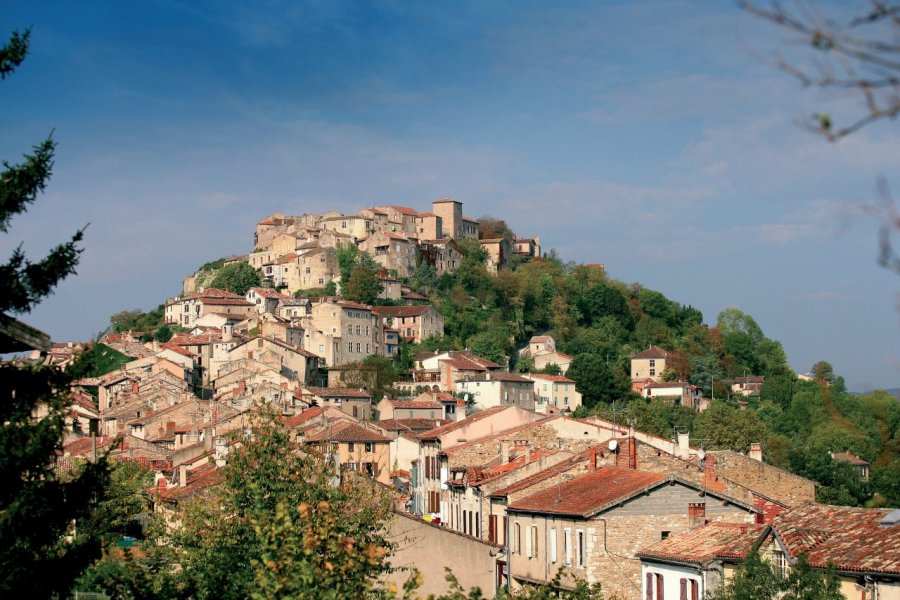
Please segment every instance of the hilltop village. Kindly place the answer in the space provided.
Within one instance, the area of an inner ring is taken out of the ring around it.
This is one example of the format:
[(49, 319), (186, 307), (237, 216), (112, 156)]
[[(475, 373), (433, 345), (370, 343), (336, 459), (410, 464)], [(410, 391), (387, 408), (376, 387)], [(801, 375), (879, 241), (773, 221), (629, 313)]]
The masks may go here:
[[(425, 263), (435, 276), (454, 275), (464, 262), (460, 244), (479, 244), (489, 273), (502, 273), (512, 261), (538, 261), (542, 256), (540, 237), (481, 237), (479, 221), (463, 214), (463, 203), (446, 199), (433, 202), (428, 212), (394, 204), (364, 208), (353, 214), (269, 215), (256, 224), (250, 253), (225, 259), (219, 266), (249, 264), (263, 283), (240, 294), (211, 286), (202, 270), (184, 279), (182, 293), (164, 303), (164, 321), (175, 333), (163, 341), (148, 338), (145, 331), (121, 331), (105, 335), (96, 346), (127, 358), (105, 374), (75, 380), (66, 441), (60, 461), (93, 460), (101, 453), (143, 465), (155, 473), (155, 485), (146, 492), (167, 523), (178, 523), (184, 504), (217, 486), (250, 416), (264, 406), (275, 412), (299, 448), (333, 462), (341, 472), (371, 478), (391, 494), (394, 513), (387, 529), (403, 533), (390, 560), (394, 567), (416, 568), (423, 574), (423, 594), (444, 590), (444, 567), (450, 567), (464, 587), (478, 586), (485, 592), (551, 582), (561, 569), (561, 586), (572, 589), (579, 581), (601, 584), (606, 597), (697, 600), (718, 587), (754, 548), (784, 574), (803, 553), (815, 571), (835, 567), (845, 598), (900, 598), (900, 513), (885, 508), (849, 508), (815, 503), (817, 483), (768, 463), (761, 444), (753, 441), (743, 451), (706, 449), (680, 430), (665, 438), (600, 416), (582, 416), (583, 392), (567, 374), (574, 358), (558, 350), (553, 335), (535, 335), (517, 352), (532, 368), (511, 373), (509, 358), (485, 357), (470, 349), (434, 349), (417, 353), (404, 377), (381, 387), (377, 369), (364, 366), (370, 356), (394, 359), (404, 346), (443, 337), (445, 316), (409, 281)], [(675, 375), (680, 357), (663, 346), (652, 345), (630, 356), (631, 392), (702, 412), (712, 401), (699, 387)], [(349, 246), (377, 263), (378, 303), (365, 303), (343, 297), (341, 254)], [(757, 397), (764, 377), (747, 374), (727, 382), (735, 398)], [(54, 344), (44, 360), (64, 368), (77, 359), (79, 344)], [(869, 463), (848, 453), (834, 457), (864, 471)]]

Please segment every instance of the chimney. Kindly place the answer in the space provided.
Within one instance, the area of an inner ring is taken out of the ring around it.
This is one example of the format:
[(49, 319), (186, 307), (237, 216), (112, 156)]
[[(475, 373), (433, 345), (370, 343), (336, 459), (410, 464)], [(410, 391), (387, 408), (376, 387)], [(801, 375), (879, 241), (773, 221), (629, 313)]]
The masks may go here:
[(500, 463), (501, 465), (509, 462), (510, 448), (511, 442), (507, 440), (501, 440), (500, 445), (500, 452), (501, 456)]
[(232, 341), (233, 337), (234, 328), (233, 324), (225, 322), (222, 326), (222, 342), (228, 342)]
[(679, 431), (677, 434), (677, 446), (676, 457), (684, 459), (688, 459), (690, 450), (689, 447), (689, 433)]
[(529, 464), (531, 460), (531, 448), (530, 444), (526, 446), (525, 451), (525, 455), (524, 464)]
[(762, 462), (763, 459), (761, 443), (756, 442), (750, 444), (749, 456), (750, 458), (759, 462)]

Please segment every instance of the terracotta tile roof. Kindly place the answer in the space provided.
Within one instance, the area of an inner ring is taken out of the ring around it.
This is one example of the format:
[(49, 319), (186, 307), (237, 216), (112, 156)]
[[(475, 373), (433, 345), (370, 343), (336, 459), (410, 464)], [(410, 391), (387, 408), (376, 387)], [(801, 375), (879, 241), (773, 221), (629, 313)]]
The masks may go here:
[(376, 424), (383, 429), (390, 431), (405, 432), (424, 432), (453, 422), (446, 419), (410, 418), (412, 419), (385, 419), (377, 421)]
[(744, 558), (759, 538), (765, 526), (742, 523), (711, 523), (676, 535), (655, 543), (638, 552), (637, 557), (700, 564), (704, 564), (719, 558)]
[(550, 478), (558, 475), (578, 466), (580, 463), (588, 461), (587, 453), (583, 453), (560, 462), (544, 470), (522, 479), (504, 488), (496, 490), (489, 496), (494, 497), (506, 497), (514, 493), (524, 490)]
[(762, 384), (765, 380), (765, 376), (750, 376), (746, 377), (736, 377), (733, 379), (733, 383), (738, 384)]
[(870, 464), (868, 462), (861, 458), (848, 452), (836, 452), (831, 454), (832, 458), (837, 461), (844, 462), (854, 465), (859, 466), (867, 466)]
[(400, 318), (405, 317), (417, 317), (422, 315), (428, 310), (432, 308), (430, 305), (421, 305), (419, 306), (377, 306), (372, 308), (372, 312), (377, 315), (384, 317)]
[(397, 409), (432, 409), (443, 410), (443, 405), (439, 402), (435, 401), (411, 400), (406, 400), (386, 399), (390, 405)]
[(148, 490), (152, 493), (157, 490), (161, 499), (165, 501), (177, 503), (218, 484), (222, 481), (223, 477), (221, 470), (217, 469), (214, 463), (208, 463), (204, 465), (188, 472), (186, 485), (182, 486), (170, 486), (163, 488), (152, 488)]
[(419, 212), (411, 208), (402, 206), (394, 205), (387, 205), (387, 208), (391, 208), (395, 211), (408, 216), (419, 216)]
[(655, 345), (651, 345), (648, 349), (631, 356), (631, 359), (662, 359), (670, 357), (670, 353)]
[(189, 357), (193, 356), (193, 354), (176, 343), (170, 343), (161, 344), (160, 347), (161, 350), (170, 350), (178, 354)]
[(536, 449), (527, 454), (523, 454), (514, 458), (505, 464), (496, 464), (480, 470), (480, 478), (476, 481), (480, 484), (506, 474), (514, 470), (524, 467), (532, 461), (538, 460), (545, 457), (557, 454), (560, 451), (556, 449)]
[(340, 442), (391, 442), (391, 438), (384, 435), (375, 430), (369, 429), (362, 425), (348, 421), (325, 427), (306, 438), (307, 442), (331, 441)]
[(327, 409), (327, 407), (311, 407), (305, 410), (304, 410), (298, 414), (288, 417), (283, 417), (282, 422), (288, 427), (296, 427), (324, 413)]
[(95, 442), (98, 450), (108, 445), (113, 442), (115, 438), (103, 436), (104, 437), (82, 437), (63, 446), (63, 451), (65, 455), (76, 456), (85, 456), (89, 454), (93, 451)]
[[(275, 262), (275, 264), (281, 264), (279, 265), (289, 264), (297, 260), (298, 256), (294, 253), (290, 253), (285, 255), (278, 258)], [(301, 245), (300, 248), (304, 248)]]
[(612, 467), (604, 467), (563, 483), (558, 487), (553, 487), (513, 503), (507, 509), (516, 511), (568, 515), (588, 518), (608, 507), (641, 492), (652, 488), (669, 478), (665, 475), (656, 473), (648, 473)]
[(402, 290), (401, 293), (401, 298), (409, 300), (427, 300), (430, 299), (426, 296), (412, 291)]
[(561, 375), (554, 375), (538, 373), (528, 373), (525, 377), (531, 378), (535, 378), (549, 381), (557, 383), (575, 383), (574, 380)]
[(474, 446), (481, 445), (491, 441), (512, 436), (517, 433), (535, 426), (540, 426), (564, 417), (560, 415), (546, 416), (535, 421), (524, 423), (514, 427), (479, 437), (470, 441), (456, 445), (443, 451), (449, 456), (458, 453)]
[[(441, 363), (448, 363), (458, 370), (467, 371), (483, 371), (502, 368), (499, 364), (484, 358), (478, 356), (469, 351), (463, 351), (455, 352), (448, 352), (448, 358), (444, 359), (439, 359)], [(426, 359), (431, 357), (425, 357)]]
[(436, 439), (443, 435), (494, 415), (503, 411), (509, 408), (508, 406), (496, 406), (474, 414), (462, 420), (432, 429), (420, 435), (420, 439)]
[(262, 297), (274, 299), (286, 299), (290, 297), (273, 290), (266, 288), (254, 287), (247, 291), (249, 292), (254, 292)]
[(823, 569), (832, 563), (840, 571), (900, 574), (900, 524), (885, 527), (879, 523), (892, 509), (871, 509), (846, 507), (809, 503), (784, 512), (777, 516), (772, 527), (792, 559), (806, 551), (810, 566)]
[[(324, 398), (332, 398), (336, 397), (347, 398), (370, 399), (371, 395), (363, 389), (359, 388), (324, 387), (304, 386), (301, 392), (308, 392), (308, 395), (314, 395)], [(298, 394), (295, 390), (295, 396)], [(305, 393), (301, 395), (307, 395)]]
[(515, 383), (523, 383), (534, 384), (531, 380), (516, 374), (500, 371), (492, 371), (490, 372), (480, 373), (459, 381), (491, 382), (495, 381)]
[(217, 306), (254, 306), (249, 302), (242, 297), (236, 298), (222, 298), (214, 297), (212, 298), (202, 298), (201, 301), (204, 305)]
[(361, 310), (372, 310), (374, 313), (373, 307), (363, 304), (355, 302), (349, 301), (341, 301), (336, 304), (343, 308), (347, 308)]
[(550, 336), (533, 336), (528, 343), (547, 343), (554, 342), (554, 339)]

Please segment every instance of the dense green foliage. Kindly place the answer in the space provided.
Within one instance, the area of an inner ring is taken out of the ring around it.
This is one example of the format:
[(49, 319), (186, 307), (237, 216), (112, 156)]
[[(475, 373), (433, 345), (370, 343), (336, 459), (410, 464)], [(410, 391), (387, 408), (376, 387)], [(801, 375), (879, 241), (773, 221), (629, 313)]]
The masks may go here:
[(211, 280), (210, 286), (214, 288), (226, 290), (239, 295), (245, 295), (250, 288), (261, 286), (261, 279), (258, 273), (249, 263), (241, 262), (237, 262), (222, 267)]
[(340, 274), (340, 287), (342, 296), (347, 300), (369, 304), (377, 304), (378, 297), (382, 292), (383, 286), (378, 276), (383, 268), (367, 253), (359, 251), (355, 245), (345, 244), (337, 248), (337, 257)]
[(710, 600), (844, 600), (845, 596), (840, 592), (838, 578), (832, 569), (823, 573), (817, 572), (810, 568), (805, 555), (800, 555), (796, 565), (784, 576), (774, 570), (771, 564), (761, 558), (758, 552), (751, 552), (748, 556), (738, 567), (734, 575), (726, 584), (711, 592), (708, 596)]
[[(79, 575), (101, 552), (102, 540), (88, 518), (103, 496), (109, 473), (104, 459), (89, 465), (78, 473), (67, 472), (55, 459), (61, 447), (70, 399), (63, 393), (70, 381), (68, 375), (54, 368), (2, 363), (0, 370), (0, 496), (0, 597), (43, 598), (65, 594)], [(8, 262), (0, 266), (0, 312), (27, 313), (53, 290), (62, 279), (75, 272), (81, 250), (77, 245), (83, 235), (78, 231), (70, 241), (55, 247), (47, 256), (35, 262), (29, 261), (18, 246)], [(0, 181), (0, 232), (7, 233), (12, 217), (24, 212), (44, 189), (51, 174), (55, 145), (48, 137), (20, 164), (12, 165), (4, 161)], [(30, 32), (13, 34), (8, 44), (0, 47), (0, 79), (4, 79), (25, 60)], [(36, 420), (35, 413), (44, 414)]]

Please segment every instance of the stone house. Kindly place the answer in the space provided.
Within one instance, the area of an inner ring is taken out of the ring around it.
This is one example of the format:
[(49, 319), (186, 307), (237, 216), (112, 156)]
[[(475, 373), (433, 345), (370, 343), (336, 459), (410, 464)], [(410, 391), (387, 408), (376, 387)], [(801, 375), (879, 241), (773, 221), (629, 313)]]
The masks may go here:
[(336, 249), (328, 247), (316, 246), (298, 254), (296, 258), (286, 271), (284, 283), (289, 294), (293, 294), (300, 290), (315, 289), (321, 289), (339, 276)]
[(321, 228), (327, 230), (350, 236), (355, 240), (360, 240), (370, 235), (375, 232), (375, 224), (374, 220), (363, 215), (342, 215), (333, 217), (323, 218), (320, 223)]
[(614, 467), (601, 466), (575, 478), (508, 505), (508, 566), (513, 587), (548, 581), (563, 567), (563, 584), (572, 585), (578, 580), (601, 584), (605, 594), (635, 597), (641, 588), (641, 565), (636, 559), (638, 551), (651, 543), (709, 522), (754, 523), (757, 509), (730, 497), (708, 490), (677, 477)]
[(740, 394), (746, 397), (758, 397), (765, 379), (763, 376), (747, 376), (743, 377), (735, 377), (732, 382), (732, 392), (736, 394)]
[(513, 405), (528, 410), (535, 410), (535, 399), (534, 382), (522, 376), (501, 371), (489, 372), (459, 380), (455, 383), (455, 391), (465, 396), (479, 408), (484, 409), (499, 406)]
[(849, 452), (831, 452), (830, 455), (833, 460), (840, 462), (844, 462), (851, 465), (858, 471), (859, 475), (862, 480), (869, 480), (869, 462)]
[(422, 305), (420, 306), (377, 306), (372, 308), (372, 312), (383, 319), (389, 327), (397, 329), (400, 335), (410, 341), (417, 343), (432, 337), (442, 337), (444, 333), (443, 317), (432, 305)]
[(425, 384), (437, 384), (439, 390), (448, 392), (454, 390), (456, 381), (467, 377), (479, 375), (489, 371), (502, 371), (501, 365), (476, 355), (468, 350), (463, 351), (440, 351), (420, 353), (416, 356), (413, 373), (415, 382)]
[(443, 238), (443, 218), (432, 212), (426, 213), (419, 213), (418, 232), (417, 238), (421, 240), (426, 239), (433, 240)]
[(272, 289), (253, 287), (244, 296), (246, 300), (254, 306), (257, 313), (269, 313), (274, 314), (278, 306), (280, 301), (289, 299), (289, 297)]
[(436, 400), (431, 393), (424, 393), (412, 400), (402, 400), (387, 398), (382, 399), (376, 407), (379, 420), (390, 419), (442, 419), (444, 415), (444, 407), (442, 403)]
[(384, 275), (378, 275), (382, 285), (382, 291), (378, 297), (382, 299), (395, 300), (400, 300), (402, 293), (402, 285), (400, 281), (394, 278)]
[(511, 244), (509, 240), (505, 238), (496, 238), (492, 239), (481, 239), (480, 242), (482, 248), (487, 252), (487, 256), (485, 260), (485, 266), (489, 272), (495, 273), (508, 267), (509, 260), (513, 253)]
[(441, 219), (443, 236), (450, 237), (456, 239), (479, 239), (479, 230), (478, 221), (464, 215), (462, 211), (463, 203), (447, 198), (432, 202), (432, 213)]
[(414, 464), (412, 480), (415, 484), (413, 492), (413, 511), (417, 514), (430, 514), (439, 518), (446, 513), (446, 502), (442, 503), (441, 492), (446, 485), (449, 473), (446, 467), (441, 466), (441, 454), (446, 450), (462, 443), (516, 427), (520, 425), (538, 420), (541, 416), (514, 406), (503, 406), (481, 411), (459, 421), (430, 430), (419, 435), (420, 445), (418, 458)]
[(513, 249), (514, 255), (522, 259), (541, 258), (541, 245), (539, 237), (534, 237), (532, 238), (516, 238), (513, 242)]
[(392, 233), (377, 232), (361, 239), (358, 243), (359, 248), (370, 255), (383, 269), (395, 277), (408, 278), (414, 275), (416, 267), (416, 245), (411, 239), (403, 235)]
[(390, 484), (390, 447), (391, 439), (373, 428), (350, 421), (340, 421), (323, 427), (318, 431), (306, 435), (304, 440), (307, 445), (315, 446), (338, 463), (342, 471), (351, 471), (364, 474), (385, 485)]
[(287, 298), (279, 301), (278, 307), (276, 308), (275, 315), (283, 319), (293, 320), (310, 315), (312, 303), (308, 298)]
[(383, 330), (384, 348), (384, 355), (388, 357), (393, 357), (399, 352), (400, 344), (400, 339), (398, 330), (390, 327), (384, 326)]
[(419, 226), (421, 219), (418, 211), (409, 207), (394, 205), (379, 206), (375, 208), (386, 213), (386, 222), (383, 231), (386, 233), (391, 233), (414, 237), (418, 237)]
[(315, 382), (318, 372), (318, 356), (301, 348), (289, 344), (276, 338), (257, 336), (239, 343), (228, 351), (228, 362), (237, 361), (244, 359), (256, 360), (277, 370), (289, 379), (306, 383)]
[(181, 298), (170, 299), (165, 306), (165, 323), (174, 324), (189, 328), (195, 324), (196, 320), (208, 313), (217, 313), (247, 317), (251, 315), (254, 310), (253, 305), (246, 301), (243, 297), (224, 290), (207, 288)]
[(304, 330), (304, 347), (322, 358), (326, 366), (339, 366), (359, 361), (370, 355), (382, 355), (384, 351), (382, 334), (384, 325), (381, 317), (374, 313), (372, 307), (354, 302), (329, 300), (313, 304), (310, 316), (302, 319), (301, 323)]
[(752, 549), (765, 526), (742, 523), (713, 522), (669, 537), (640, 550), (642, 588), (640, 597), (655, 600), (665, 598), (684, 598), (688, 600), (701, 600), (714, 591), (725, 581), (726, 564), (730, 572), (734, 564), (743, 560)]
[[(756, 544), (760, 555), (771, 562), (776, 571), (786, 575), (796, 566), (799, 556), (805, 554), (810, 567), (820, 572), (832, 567), (838, 576), (841, 592), (847, 600), (866, 599), (892, 600), (900, 598), (900, 510), (887, 508), (859, 508), (807, 503), (782, 513), (763, 532), (761, 541)], [(726, 571), (726, 580), (732, 574)]]
[(354, 388), (303, 386), (294, 392), (295, 397), (299, 397), (303, 404), (307, 406), (334, 407), (348, 415), (363, 421), (370, 421), (372, 410), (371, 395), (363, 389)]
[(662, 374), (667, 368), (675, 368), (679, 358), (673, 353), (671, 353), (657, 346), (650, 345), (648, 349), (631, 356), (631, 379), (634, 380), (645, 378), (649, 378), (658, 383)]
[(533, 381), (535, 400), (535, 411), (542, 414), (552, 414), (560, 412), (572, 412), (582, 405), (582, 394), (576, 390), (575, 381), (561, 375), (551, 375), (539, 373), (529, 373), (522, 376)]
[(664, 382), (657, 382), (651, 381), (641, 386), (641, 395), (646, 398), (653, 398), (667, 401), (676, 404), (697, 410), (702, 399), (702, 392), (700, 388), (684, 381)]
[(556, 365), (564, 376), (574, 358), (557, 350), (554, 338), (550, 336), (540, 336), (533, 336), (530, 340), (528, 346), (520, 351), (520, 356), (524, 357), (528, 357), (532, 359), (532, 368), (535, 370), (541, 370), (551, 365)]
[(420, 239), (419, 250), (422, 260), (428, 264), (434, 269), (435, 275), (439, 277), (445, 274), (452, 274), (456, 272), (461, 264), (462, 259), (462, 255), (456, 242), (450, 238), (429, 238)]

